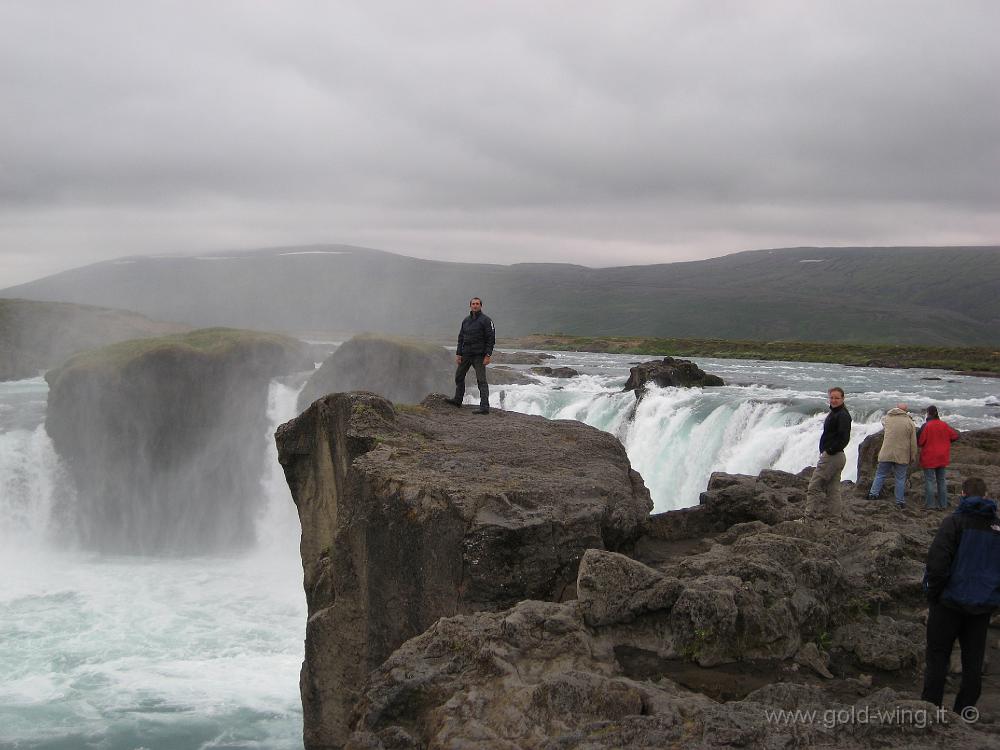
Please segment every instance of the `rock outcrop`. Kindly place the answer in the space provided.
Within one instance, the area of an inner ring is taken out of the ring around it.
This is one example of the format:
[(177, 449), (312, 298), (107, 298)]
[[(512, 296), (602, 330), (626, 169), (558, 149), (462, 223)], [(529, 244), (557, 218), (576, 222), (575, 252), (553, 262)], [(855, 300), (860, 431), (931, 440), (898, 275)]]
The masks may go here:
[(664, 359), (644, 362), (630, 368), (630, 375), (622, 391), (635, 391), (637, 398), (641, 398), (646, 389), (646, 384), (651, 382), (660, 387), (696, 387), (721, 386), (725, 384), (722, 378), (706, 373), (694, 363), (688, 360), (665, 357)]
[[(298, 407), (301, 412), (318, 398), (329, 393), (362, 390), (378, 394), (395, 403), (419, 404), (429, 393), (450, 393), (454, 392), (455, 355), (437, 344), (378, 334), (363, 334), (354, 337), (343, 344), (321, 365), (307, 382), (298, 399)], [(491, 385), (524, 384), (538, 381), (520, 372), (509, 368), (489, 367), (487, 376)], [(475, 391), (475, 371), (470, 369), (465, 382)]]
[(133, 312), (74, 304), (16, 299), (0, 299), (0, 381), (37, 377), (39, 373), (56, 366), (73, 354), (130, 339), (168, 335), (188, 331), (190, 327), (177, 324), (154, 321)]
[(304, 348), (299, 341), (282, 336), (229, 329), (208, 329), (181, 335), (124, 342), (75, 356), (45, 376), (50, 386), (45, 427), (56, 449), (67, 464), (76, 489), (75, 503), (58, 514), (77, 541), (87, 548), (124, 553), (204, 553), (247, 546), (254, 541), (254, 519), (264, 500), (261, 482), (267, 437), (267, 395), (270, 379), (301, 368)]
[[(771, 471), (760, 478), (716, 475), (697, 508), (652, 516), (631, 557), (607, 551), (588, 550), (579, 567), (575, 602), (524, 601), (505, 611), (443, 619), (399, 649), (372, 673), (354, 712), (351, 750), (395, 750), (419, 747), (581, 748), (740, 747), (1000, 747), (992, 724), (971, 725), (918, 700), (924, 635), (919, 581), (926, 549), (941, 516), (899, 513), (885, 505), (872, 511), (861, 498), (848, 498), (845, 516), (823, 522), (787, 520), (802, 512), (805, 479)], [(981, 707), (985, 713), (1000, 710), (1000, 699), (988, 696), (996, 681), (988, 676)]]
[(454, 408), (437, 395), (414, 407), (397, 407), (375, 394), (349, 393), (325, 396), (277, 431), (278, 454), (299, 512), (303, 532), (301, 548), (309, 613), (301, 684), (307, 748), (338, 746), (349, 737), (352, 711), (368, 674), (407, 640), (422, 633), (441, 617), (503, 609), (528, 598), (556, 601), (574, 598), (579, 561), (588, 549), (622, 550), (631, 546), (652, 506), (648, 492), (616, 438), (583, 424), (497, 411), (485, 419)]
[[(399, 412), (373, 396), (344, 394), (323, 399), (279, 434), (282, 459), (303, 523), (303, 557), (311, 613), (302, 683), (307, 747), (344, 746), (353, 750), (396, 750), (433, 747), (564, 748), (756, 747), (999, 747), (1000, 683), (987, 674), (977, 726), (919, 701), (926, 607), (920, 585), (928, 547), (943, 516), (912, 507), (904, 513), (846, 490), (842, 516), (802, 521), (808, 476), (766, 470), (756, 477), (714, 473), (697, 507), (641, 518), (646, 500), (624, 458), (601, 467), (587, 433), (537, 433), (545, 422), (502, 412), (478, 422), (435, 401)], [(587, 503), (592, 517), (626, 519), (614, 532), (559, 533), (573, 560), (542, 554), (533, 538), (522, 535), (486, 554), (484, 545), (466, 542), (477, 521), (510, 531), (540, 514), (546, 524), (569, 523), (576, 514), (559, 507), (613, 476), (617, 512)], [(495, 491), (517, 474), (517, 494), (503, 489), (504, 501), (470, 498), (457, 485), (481, 453), (453, 443), (477, 433), (490, 445), (486, 484)], [(964, 434), (964, 463), (979, 476), (1000, 462), (996, 431)], [(477, 584), (470, 579), (484, 562), (499, 583)], [(561, 489), (551, 479), (575, 470), (578, 484)], [(414, 632), (390, 654), (387, 626), (397, 639)], [(601, 543), (580, 552), (579, 540), (600, 535)], [(997, 659), (997, 637), (990, 634), (989, 661)], [(324, 700), (337, 707), (336, 716), (317, 710)], [(527, 456), (508, 449), (519, 439)]]
[(534, 367), (530, 368), (532, 373), (544, 376), (564, 379), (578, 376), (580, 373), (572, 367), (558, 367), (554, 368), (546, 366), (541, 367)]
[(301, 412), (318, 398), (329, 393), (363, 390), (379, 394), (396, 403), (418, 403), (431, 392), (449, 392), (453, 389), (454, 357), (441, 346), (425, 342), (375, 334), (364, 334), (351, 338), (332, 353), (308, 380), (298, 399), (298, 407)]

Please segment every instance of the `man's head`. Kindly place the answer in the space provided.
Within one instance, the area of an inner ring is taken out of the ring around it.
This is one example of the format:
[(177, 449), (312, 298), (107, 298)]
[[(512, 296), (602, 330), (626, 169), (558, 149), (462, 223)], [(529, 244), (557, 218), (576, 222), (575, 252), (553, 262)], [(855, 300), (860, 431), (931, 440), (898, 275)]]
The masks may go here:
[(838, 407), (843, 405), (845, 397), (844, 390), (840, 387), (833, 387), (828, 390), (829, 403), (831, 407)]
[(904, 412), (908, 412), (908, 405), (905, 403), (898, 403), (896, 407), (900, 410)]
[(971, 496), (986, 497), (987, 493), (987, 488), (984, 480), (978, 477), (970, 477), (964, 480), (962, 487), (963, 496)]
[(482, 307), (482, 303), (481, 299), (477, 297), (470, 298), (470, 312), (475, 313), (481, 312)]

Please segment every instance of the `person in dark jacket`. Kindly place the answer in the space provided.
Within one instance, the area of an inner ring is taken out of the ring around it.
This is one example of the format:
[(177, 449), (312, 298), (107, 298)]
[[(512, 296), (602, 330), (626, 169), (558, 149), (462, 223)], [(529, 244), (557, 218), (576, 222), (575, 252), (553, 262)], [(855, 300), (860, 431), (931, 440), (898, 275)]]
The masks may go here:
[(457, 341), (456, 358), (457, 368), (455, 378), (456, 389), (454, 398), (448, 401), (456, 406), (461, 408), (464, 399), (465, 389), (465, 378), (470, 368), (475, 368), (477, 383), (480, 395), (480, 407), (474, 413), (489, 414), (489, 390), (486, 373), (486, 366), (490, 363), (495, 343), (495, 329), (492, 320), (482, 312), (482, 300), (474, 296), (470, 301), (470, 315), (463, 319)]
[(844, 404), (845, 396), (843, 389), (839, 387), (832, 387), (828, 392), (830, 410), (825, 420), (819, 443), (820, 455), (807, 489), (807, 516), (812, 517), (821, 517), (827, 513), (839, 514), (841, 510), (840, 484), (842, 471), (846, 463), (845, 449), (849, 441), (851, 432), (851, 416)]
[(925, 481), (925, 507), (929, 509), (937, 507), (942, 509), (948, 506), (946, 478), (946, 468), (950, 462), (950, 444), (959, 438), (959, 433), (940, 419), (937, 407), (931, 404), (926, 411), (926, 421), (917, 434), (917, 441), (920, 448), (920, 464), (923, 470)]
[(929, 550), (924, 585), (929, 607), (926, 638), (926, 665), (922, 699), (938, 706), (942, 705), (945, 682), (954, 641), (958, 639), (961, 648), (962, 678), (954, 703), (954, 711), (961, 714), (964, 709), (975, 706), (981, 691), (981, 677), (990, 615), (1000, 606), (1000, 522), (995, 501), (986, 498), (987, 489), (983, 479), (972, 477), (963, 482), (963, 495), (956, 511), (943, 520)]

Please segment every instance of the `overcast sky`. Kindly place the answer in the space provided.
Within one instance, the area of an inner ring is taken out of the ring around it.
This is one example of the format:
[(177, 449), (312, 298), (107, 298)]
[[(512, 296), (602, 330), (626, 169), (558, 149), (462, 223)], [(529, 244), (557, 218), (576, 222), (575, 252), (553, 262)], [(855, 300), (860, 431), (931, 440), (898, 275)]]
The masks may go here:
[(0, 288), (99, 260), (134, 254), (186, 253), (309, 243), (351, 243), (429, 258), (498, 262), (557, 261), (603, 266), (693, 259), (758, 248), (800, 245), (1000, 244), (1000, 1), (656, 2), (260, 2), (0, 0)]

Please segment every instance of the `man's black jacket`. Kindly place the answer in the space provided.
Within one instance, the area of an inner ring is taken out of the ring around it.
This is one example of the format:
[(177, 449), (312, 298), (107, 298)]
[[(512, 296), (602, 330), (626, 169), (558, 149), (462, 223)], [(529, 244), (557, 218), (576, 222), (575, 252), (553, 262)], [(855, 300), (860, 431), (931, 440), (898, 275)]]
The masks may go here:
[(491, 356), (495, 345), (495, 330), (491, 319), (483, 313), (472, 313), (463, 319), (458, 338), (456, 354), (465, 357), (482, 356)]
[(820, 453), (825, 452), (831, 455), (841, 452), (845, 449), (850, 439), (852, 420), (847, 408), (842, 405), (831, 409), (825, 420), (819, 444)]

